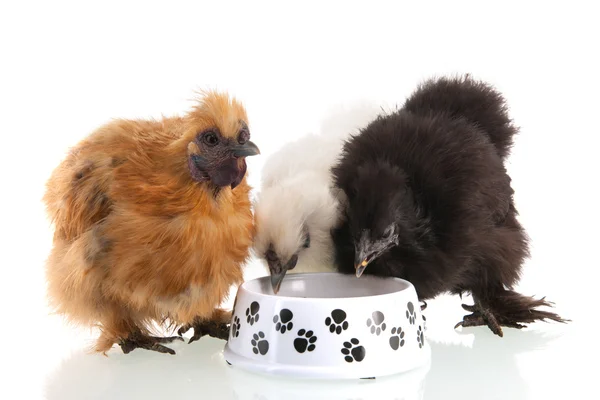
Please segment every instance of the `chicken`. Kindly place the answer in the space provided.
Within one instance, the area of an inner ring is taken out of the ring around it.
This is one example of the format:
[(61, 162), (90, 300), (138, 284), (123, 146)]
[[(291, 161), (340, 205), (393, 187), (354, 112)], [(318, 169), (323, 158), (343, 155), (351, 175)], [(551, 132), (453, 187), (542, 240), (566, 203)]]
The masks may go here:
[(254, 228), (246, 174), (246, 157), (259, 154), (259, 149), (250, 139), (247, 117), (243, 105), (226, 94), (206, 91), (196, 105), (185, 116), (152, 120), (116, 120), (99, 128), (73, 148), (49, 178), (44, 199), (48, 214), (55, 226), (52, 249), (47, 262), (48, 296), (53, 309), (73, 323), (101, 328), (94, 350), (105, 353), (117, 343), (125, 354), (137, 348), (175, 354), (166, 344), (182, 337), (151, 337), (151, 324), (168, 322), (172, 326), (181, 326), (180, 335), (193, 326), (194, 334), (190, 342), (207, 333), (226, 339), (230, 313), (219, 307), (232, 286), (243, 282), (242, 268), (249, 255)]
[(544, 298), (536, 299), (519, 294), (512, 289), (519, 278), (524, 260), (529, 256), (529, 240), (524, 229), (518, 221), (510, 178), (503, 164), (510, 151), (517, 128), (510, 122), (504, 97), (489, 85), (467, 76), (463, 78), (443, 78), (426, 81), (408, 98), (401, 109), (388, 115), (378, 117), (345, 144), (341, 160), (333, 168), (334, 182), (347, 196), (348, 202), (343, 222), (333, 233), (339, 270), (360, 277), (362, 273), (403, 278), (413, 283), (421, 300), (426, 300), (442, 293), (462, 294), (467, 291), (473, 295), (474, 305), (462, 305), (470, 313), (454, 328), (487, 325), (496, 335), (503, 336), (501, 326), (523, 328), (523, 324), (546, 319), (564, 322), (558, 315), (537, 308), (550, 305)]
[(347, 135), (368, 121), (375, 115), (376, 108), (371, 104), (364, 103), (341, 108), (331, 114), (323, 123), (319, 134), (309, 134), (286, 144), (268, 158), (262, 170), (261, 188), (254, 203), (256, 230), (253, 251), (257, 257), (267, 263), (274, 293), (278, 292), (286, 273), (319, 272), (334, 271), (331, 231), (339, 222), (340, 214), (340, 202), (339, 193), (332, 186), (331, 168), (339, 155), (343, 142)]

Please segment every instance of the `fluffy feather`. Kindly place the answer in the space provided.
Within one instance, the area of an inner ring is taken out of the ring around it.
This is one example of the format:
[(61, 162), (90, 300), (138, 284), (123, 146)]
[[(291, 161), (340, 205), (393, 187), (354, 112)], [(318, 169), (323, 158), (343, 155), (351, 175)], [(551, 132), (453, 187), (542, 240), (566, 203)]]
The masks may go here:
[(464, 326), (487, 325), (497, 334), (502, 335), (500, 326), (521, 327), (526, 323), (541, 319), (564, 320), (555, 314), (535, 309), (550, 303), (521, 295), (511, 290), (519, 277), (523, 262), (529, 254), (527, 234), (518, 221), (510, 179), (503, 164), (517, 130), (508, 118), (504, 98), (490, 86), (467, 77), (430, 80), (422, 85), (410, 96), (401, 110), (377, 118), (346, 143), (339, 163), (333, 169), (335, 183), (349, 198), (344, 221), (334, 232), (337, 261), (340, 271), (357, 274), (366, 273), (384, 276), (396, 276), (410, 280), (423, 300), (445, 292), (460, 294), (466, 291), (473, 293), (475, 306), (463, 306), (471, 313), (459, 324)]
[(274, 281), (274, 291), (286, 272), (311, 272), (333, 270), (333, 245), (330, 230), (338, 224), (340, 215), (340, 193), (333, 188), (330, 169), (338, 157), (344, 138), (375, 115), (375, 108), (369, 105), (360, 105), (349, 109), (341, 108), (323, 123), (320, 134), (309, 134), (282, 146), (279, 151), (270, 156), (263, 167), (261, 187), (254, 205), (257, 230), (253, 248), (256, 255), (267, 262), (271, 276), (280, 275), (279, 282)]
[[(94, 349), (105, 352), (118, 342), (126, 353), (137, 346), (170, 353), (174, 352), (160, 344), (160, 338), (149, 337), (149, 323), (169, 320), (178, 325), (192, 325), (205, 321), (224, 323), (229, 320), (229, 314), (217, 308), (226, 297), (231, 286), (243, 281), (242, 266), (248, 256), (254, 229), (249, 197), (249, 188), (244, 177), (236, 188), (216, 186), (209, 178), (194, 179), (189, 162), (192, 153), (198, 152), (214, 162), (228, 158), (212, 158), (210, 150), (201, 150), (198, 140), (200, 133), (212, 130), (219, 132), (221, 142), (229, 144), (239, 140), (239, 134), (247, 122), (245, 110), (240, 103), (224, 94), (207, 92), (187, 115), (159, 120), (117, 120), (102, 126), (74, 147), (50, 177), (44, 199), (49, 217), (55, 225), (54, 244), (47, 262), (48, 295), (53, 308), (73, 322), (85, 325), (98, 325), (102, 332)], [(245, 173), (245, 163), (242, 157), (235, 160), (241, 174)], [(220, 171), (220, 165), (206, 169), (208, 175)]]

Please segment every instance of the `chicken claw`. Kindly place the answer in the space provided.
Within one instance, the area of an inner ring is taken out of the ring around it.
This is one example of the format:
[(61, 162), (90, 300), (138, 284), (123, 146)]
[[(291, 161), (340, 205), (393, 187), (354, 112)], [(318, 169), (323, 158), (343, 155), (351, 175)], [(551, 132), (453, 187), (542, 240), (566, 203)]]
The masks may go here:
[(188, 344), (193, 342), (199, 339), (203, 336), (208, 335), (212, 337), (224, 340), (227, 340), (229, 335), (229, 325), (226, 323), (222, 323), (211, 321), (202, 320), (204, 321), (195, 321), (191, 324), (184, 325), (177, 331), (180, 336), (192, 328), (194, 329), (194, 335), (190, 339)]
[(127, 354), (137, 348), (149, 350), (167, 354), (176, 355), (175, 351), (161, 344), (162, 343), (170, 343), (176, 340), (184, 340), (180, 336), (164, 337), (156, 337), (144, 335), (139, 332), (135, 332), (126, 339), (120, 341), (119, 344), (124, 354)]
[(493, 333), (503, 338), (503, 332), (501, 326), (520, 329), (524, 328), (526, 326), (506, 319), (498, 319), (494, 313), (489, 309), (482, 306), (478, 303), (473, 304), (475, 305), (470, 305), (462, 304), (463, 309), (472, 313), (471, 314), (465, 315), (462, 321), (456, 324), (454, 328), (462, 327), (483, 326), (488, 326)]

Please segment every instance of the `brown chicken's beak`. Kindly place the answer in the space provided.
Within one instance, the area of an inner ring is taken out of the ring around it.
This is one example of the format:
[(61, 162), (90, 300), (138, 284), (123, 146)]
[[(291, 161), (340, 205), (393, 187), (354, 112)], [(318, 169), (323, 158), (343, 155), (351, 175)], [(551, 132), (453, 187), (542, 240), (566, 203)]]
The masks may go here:
[(237, 158), (257, 155), (261, 154), (259, 149), (252, 141), (248, 141), (241, 145), (235, 145), (231, 147), (232, 152), (233, 156)]

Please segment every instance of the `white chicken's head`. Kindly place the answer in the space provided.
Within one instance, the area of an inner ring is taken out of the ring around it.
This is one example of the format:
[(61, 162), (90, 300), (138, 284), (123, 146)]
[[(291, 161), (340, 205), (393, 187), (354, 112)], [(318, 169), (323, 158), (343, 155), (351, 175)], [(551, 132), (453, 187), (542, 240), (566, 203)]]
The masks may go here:
[(339, 217), (338, 201), (332, 192), (328, 181), (313, 174), (303, 174), (290, 179), (284, 183), (279, 182), (275, 185), (263, 188), (255, 202), (256, 233), (253, 250), (258, 258), (266, 261), (270, 272), (273, 291), (277, 293), (287, 272), (295, 269), (295, 272), (315, 272), (330, 268), (333, 261), (333, 245), (331, 235), (331, 230), (337, 222)]

